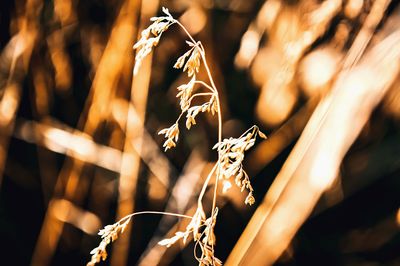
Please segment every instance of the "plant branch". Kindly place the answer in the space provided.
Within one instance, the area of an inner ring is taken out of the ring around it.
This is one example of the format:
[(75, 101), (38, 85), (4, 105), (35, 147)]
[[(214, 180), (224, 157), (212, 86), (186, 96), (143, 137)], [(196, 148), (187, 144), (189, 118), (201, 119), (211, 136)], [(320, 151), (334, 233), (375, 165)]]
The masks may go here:
[(207, 88), (213, 92), (215, 92), (214, 88), (213, 88), (209, 85), (203, 81), (197, 80), (195, 80), (194, 83), (202, 85)]
[(134, 216), (136, 216), (146, 214), (164, 215), (173, 216), (183, 218), (191, 219), (194, 217), (190, 216), (181, 214), (167, 212), (153, 211), (143, 211), (139, 212), (136, 212), (128, 215), (119, 220), (117, 223), (120, 223), (125, 221), (128, 220)]
[(215, 94), (213, 93), (206, 92), (204, 93), (197, 93), (191, 96), (188, 101), (191, 102), (195, 97), (206, 96), (211, 96)]

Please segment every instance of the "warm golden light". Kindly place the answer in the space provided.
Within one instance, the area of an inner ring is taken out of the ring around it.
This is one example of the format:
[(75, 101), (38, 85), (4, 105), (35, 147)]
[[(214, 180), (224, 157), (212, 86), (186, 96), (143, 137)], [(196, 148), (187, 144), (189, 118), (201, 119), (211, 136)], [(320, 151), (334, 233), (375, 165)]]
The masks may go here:
[(199, 1), (119, 0), (105, 1), (52, 0), (2, 1), (0, 16), (0, 206), (4, 257), (0, 257), (0, 265), (44, 265), (64, 264), (94, 266), (104, 263), (114, 266), (137, 265), (193, 265), (214, 266), (307, 264), (311, 265), (398, 264), (395, 247), (400, 227), (400, 208), (395, 203), (398, 198), (400, 95), (400, 0), (325, 0)]
[(253, 29), (249, 29), (244, 35), (242, 38), (241, 43), (240, 49), (238, 53), (235, 58), (235, 65), (239, 68), (247, 68), (257, 53), (258, 51), (260, 38), (260, 34), (254, 30)]
[(188, 31), (192, 34), (196, 34), (200, 32), (203, 29), (207, 22), (207, 17), (203, 9), (198, 6), (193, 5), (195, 6), (193, 6), (186, 10), (180, 18), (181, 22), (185, 25)]
[(72, 203), (66, 200), (56, 200), (50, 204), (54, 215), (56, 219), (60, 220), (60, 221), (72, 224), (86, 233), (91, 234), (95, 234), (99, 229), (101, 225), (101, 221), (97, 216), (92, 213), (83, 210)]
[(73, 0), (58, 0), (54, 1), (54, 11), (59, 18), (62, 24), (65, 25), (74, 21), (75, 21), (76, 17), (74, 4), (75, 4)]
[(60, 31), (56, 31), (51, 35), (49, 36), (47, 41), (49, 48), (50, 55), (55, 71), (55, 84), (57, 89), (64, 91), (70, 88), (72, 81), (72, 72), (70, 60), (65, 50), (63, 37), (63, 33)]
[(300, 74), (300, 80), (302, 87), (304, 91), (309, 97), (317, 95), (322, 93), (329, 83), (333, 78), (338, 68), (338, 64), (340, 57), (340, 55), (332, 49), (326, 48), (322, 49), (316, 50), (309, 54), (302, 60), (299, 68)]
[(392, 116), (399, 121), (400, 117), (400, 87), (399, 80), (397, 80), (393, 86), (390, 89), (386, 95), (383, 101), (383, 108), (388, 114)]
[(396, 219), (398, 225), (400, 226), (400, 207), (397, 212)]
[(85, 136), (73, 135), (65, 131), (58, 129), (52, 128), (48, 128), (44, 133), (45, 140), (45, 145), (53, 149), (60, 151), (66, 148), (70, 149), (75, 155), (82, 158), (91, 157), (95, 154), (95, 144), (91, 141), (89, 137)]
[(11, 122), (13, 117), (14, 117), (17, 107), (19, 98), (19, 89), (17, 85), (13, 84), (5, 88), (3, 97), (2, 98), (0, 102), (0, 123), (3, 127), (4, 126)]
[(363, 6), (364, 2), (363, 0), (351, 0), (346, 3), (344, 11), (346, 16), (347, 16), (350, 18), (354, 18), (359, 15)]
[(296, 91), (288, 88), (280, 88), (276, 86), (277, 84), (272, 83), (267, 83), (260, 96), (259, 102), (257, 104), (257, 115), (261, 121), (268, 125), (274, 126), (279, 124), (285, 120), (289, 115), (297, 99)]
[(335, 162), (335, 159), (329, 156), (333, 152), (327, 148), (325, 149), (327, 150), (317, 156), (317, 158), (310, 170), (309, 177), (310, 185), (318, 189), (327, 190), (330, 186), (334, 180), (337, 174), (336, 172), (337, 166)]

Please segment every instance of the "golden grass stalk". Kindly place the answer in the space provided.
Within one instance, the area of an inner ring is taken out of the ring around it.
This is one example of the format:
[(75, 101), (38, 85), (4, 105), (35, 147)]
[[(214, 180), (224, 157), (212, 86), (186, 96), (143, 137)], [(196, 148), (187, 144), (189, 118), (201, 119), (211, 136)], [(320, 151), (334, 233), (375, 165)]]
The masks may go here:
[[(180, 240), (185, 242), (191, 234), (195, 242), (194, 255), (200, 265), (222, 265), (221, 261), (215, 257), (214, 248), (216, 241), (214, 230), (217, 219), (218, 209), (216, 205), (218, 180), (224, 179), (225, 183), (234, 177), (236, 185), (242, 190), (247, 189), (249, 193), (244, 203), (251, 205), (255, 202), (249, 176), (243, 169), (242, 163), (244, 159), (244, 153), (254, 145), (257, 137), (266, 138), (257, 126), (253, 126), (245, 132), (238, 138), (231, 138), (222, 140), (222, 119), (219, 95), (205, 56), (205, 50), (201, 42), (194, 39), (183, 25), (170, 14), (168, 8), (162, 8), (163, 16), (150, 18), (153, 23), (141, 32), (141, 37), (133, 48), (137, 50), (135, 61), (134, 74), (136, 75), (145, 57), (152, 52), (153, 47), (157, 46), (163, 33), (173, 25), (178, 25), (185, 33), (189, 39), (186, 42), (190, 49), (179, 57), (174, 66), (178, 69), (182, 69), (191, 78), (189, 82), (178, 87), (178, 96), (180, 100), (181, 113), (175, 122), (168, 128), (163, 129), (158, 133), (165, 136), (164, 147), (166, 151), (175, 147), (179, 137), (179, 123), (185, 114), (186, 120), (185, 124), (188, 131), (196, 122), (196, 117), (201, 113), (217, 114), (218, 120), (218, 142), (214, 147), (218, 152), (218, 160), (208, 175), (199, 194), (196, 212), (193, 217), (163, 212), (140, 212), (131, 214), (123, 218), (118, 222), (112, 225), (108, 225), (98, 233), (104, 238), (97, 247), (91, 251), (92, 258), (88, 265), (93, 265), (101, 260), (105, 260), (107, 256), (106, 246), (118, 238), (129, 222), (132, 216), (148, 213), (153, 213), (178, 216), (192, 219), (184, 232), (176, 232), (173, 237), (161, 240), (159, 244), (168, 247)], [(212, 177), (215, 178), (211, 215), (208, 219), (203, 209), (202, 201), (203, 197)], [(209, 81), (198, 80), (196, 75), (200, 70), (202, 63)], [(194, 98), (206, 99), (200, 106), (191, 104)], [(200, 86), (206, 92), (195, 92)]]

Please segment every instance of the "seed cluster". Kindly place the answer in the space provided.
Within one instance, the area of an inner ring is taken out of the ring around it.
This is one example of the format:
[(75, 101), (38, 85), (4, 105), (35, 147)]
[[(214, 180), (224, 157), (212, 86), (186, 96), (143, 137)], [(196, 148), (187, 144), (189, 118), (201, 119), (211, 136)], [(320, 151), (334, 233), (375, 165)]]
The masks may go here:
[(119, 235), (123, 233), (130, 220), (130, 218), (124, 218), (118, 222), (111, 225), (106, 225), (103, 230), (102, 228), (99, 232), (98, 235), (100, 235), (102, 239), (98, 247), (95, 248), (89, 253), (92, 254), (91, 261), (86, 265), (89, 266), (94, 266), (94, 265), (102, 260), (106, 260), (108, 254), (107, 253), (106, 249), (107, 245), (113, 242), (117, 239), (118, 239)]
[(140, 40), (132, 47), (137, 50), (135, 59), (134, 74), (136, 75), (141, 65), (143, 60), (147, 55), (151, 53), (153, 47), (157, 46), (159, 42), (163, 32), (165, 32), (170, 26), (176, 22), (175, 20), (169, 12), (168, 9), (163, 7), (162, 10), (166, 16), (156, 17), (149, 19), (154, 22), (147, 28), (142, 31)]
[(225, 181), (229, 180), (232, 177), (234, 177), (235, 183), (240, 189), (242, 192), (246, 189), (249, 190), (249, 193), (245, 200), (245, 204), (251, 205), (255, 203), (255, 200), (253, 195), (253, 191), (248, 174), (244, 171), (242, 163), (244, 159), (244, 152), (251, 148), (255, 143), (257, 135), (258, 136), (265, 139), (266, 138), (265, 134), (261, 132), (257, 126), (253, 126), (238, 138), (233, 138), (225, 139), (214, 146), (213, 149), (217, 149), (220, 155), (220, 161), (219, 159), (220, 168), (217, 170), (220, 171), (219, 177)]

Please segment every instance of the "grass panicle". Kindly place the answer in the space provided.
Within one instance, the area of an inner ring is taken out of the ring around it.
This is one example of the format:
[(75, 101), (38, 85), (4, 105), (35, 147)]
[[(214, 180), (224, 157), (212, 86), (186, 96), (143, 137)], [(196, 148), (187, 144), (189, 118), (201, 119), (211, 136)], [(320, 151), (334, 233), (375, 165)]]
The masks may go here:
[[(191, 219), (184, 232), (178, 231), (170, 238), (161, 240), (158, 244), (169, 247), (181, 239), (185, 244), (191, 234), (195, 242), (194, 255), (200, 266), (215, 266), (222, 265), (221, 261), (215, 257), (214, 250), (217, 241), (214, 231), (215, 225), (217, 221), (218, 209), (216, 205), (218, 181), (222, 181), (224, 191), (231, 187), (231, 178), (242, 191), (247, 190), (248, 194), (245, 200), (245, 204), (252, 205), (255, 201), (253, 194), (253, 188), (250, 182), (250, 178), (244, 170), (242, 165), (246, 151), (254, 145), (257, 137), (266, 138), (257, 126), (252, 126), (238, 138), (222, 139), (222, 119), (219, 95), (206, 60), (204, 47), (201, 42), (194, 39), (183, 25), (170, 14), (167, 8), (162, 8), (163, 16), (151, 18), (152, 24), (141, 32), (141, 37), (133, 47), (137, 51), (135, 59), (134, 74), (136, 76), (144, 58), (152, 52), (153, 47), (157, 46), (163, 33), (173, 25), (178, 25), (186, 34), (189, 39), (185, 42), (189, 49), (177, 59), (173, 67), (187, 73), (190, 81), (177, 87), (181, 112), (176, 121), (170, 127), (159, 130), (158, 135), (164, 135), (165, 139), (163, 146), (166, 151), (175, 147), (180, 135), (179, 125), (182, 117), (186, 118), (185, 125), (188, 131), (196, 122), (196, 117), (201, 113), (217, 114), (218, 120), (218, 141), (213, 148), (218, 151), (218, 159), (205, 181), (198, 198), (198, 206), (193, 216), (188, 216), (163, 212), (148, 212), (134, 213), (123, 218), (118, 222), (112, 225), (108, 225), (98, 233), (102, 238), (100, 245), (91, 251), (92, 259), (87, 265), (94, 265), (98, 262), (107, 258), (106, 246), (117, 239), (130, 221), (132, 216), (140, 214), (151, 213), (170, 215)], [(212, 177), (216, 180), (214, 190), (211, 215), (207, 218), (206, 214), (203, 209), (202, 199)], [(200, 70), (202, 64), (208, 77), (208, 82), (197, 78), (197, 74)], [(198, 105), (191, 104), (194, 98), (204, 99), (202, 103)], [(200, 92), (195, 92), (200, 89), (204, 90)]]

